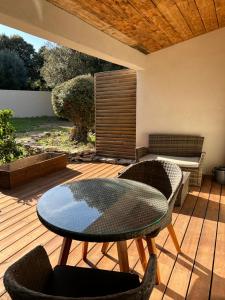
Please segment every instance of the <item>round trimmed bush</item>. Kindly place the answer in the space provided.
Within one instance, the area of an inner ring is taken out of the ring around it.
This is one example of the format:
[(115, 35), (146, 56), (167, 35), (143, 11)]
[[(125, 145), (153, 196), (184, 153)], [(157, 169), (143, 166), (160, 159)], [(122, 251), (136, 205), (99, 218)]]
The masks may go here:
[(52, 91), (52, 101), (53, 109), (56, 115), (62, 118), (66, 118), (73, 122), (75, 126), (76, 130), (74, 132), (73, 138), (79, 141), (87, 142), (87, 136), (88, 130), (92, 128), (94, 124), (94, 83), (92, 75), (82, 75), (76, 77), (61, 84), (55, 87)]

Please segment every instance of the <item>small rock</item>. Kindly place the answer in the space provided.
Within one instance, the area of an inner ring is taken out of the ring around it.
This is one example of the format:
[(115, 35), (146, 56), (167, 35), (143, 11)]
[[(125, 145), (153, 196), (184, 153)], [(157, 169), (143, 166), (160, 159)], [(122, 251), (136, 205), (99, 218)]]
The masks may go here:
[(51, 136), (51, 132), (44, 132), (44, 136), (47, 137)]
[(28, 140), (26, 144), (29, 144), (31, 146), (36, 144), (34, 140)]
[(69, 157), (69, 160), (72, 162), (76, 162), (77, 160), (77, 158), (75, 157)]
[(32, 146), (28, 143), (26, 143), (22, 145), (27, 149), (28, 149)]
[(53, 146), (48, 146), (50, 147), (46, 147), (45, 150), (45, 151), (50, 152), (56, 152), (57, 150), (57, 148)]
[(100, 157), (100, 156), (95, 155), (93, 158), (93, 161), (99, 161)]
[(112, 158), (104, 157), (97, 156), (97, 160), (96, 157), (96, 155), (94, 159), (96, 162), (96, 160), (100, 162), (103, 162), (112, 164), (116, 164), (117, 163), (117, 159), (116, 158)]
[(80, 158), (81, 161), (86, 162), (91, 162), (93, 160), (91, 159), (93, 158), (84, 157)]
[(82, 155), (82, 157), (86, 158), (87, 157), (92, 157), (93, 159), (94, 154), (90, 154), (86, 155)]
[(72, 150), (70, 150), (70, 154), (73, 155), (77, 155), (78, 154), (76, 149)]
[(90, 151), (87, 150), (82, 152), (82, 156), (85, 156), (90, 154)]
[(43, 150), (44, 152), (44, 147), (42, 146), (35, 146), (35, 149), (39, 150)]
[(118, 159), (118, 164), (127, 165), (133, 164), (136, 162), (134, 160), (126, 159)]

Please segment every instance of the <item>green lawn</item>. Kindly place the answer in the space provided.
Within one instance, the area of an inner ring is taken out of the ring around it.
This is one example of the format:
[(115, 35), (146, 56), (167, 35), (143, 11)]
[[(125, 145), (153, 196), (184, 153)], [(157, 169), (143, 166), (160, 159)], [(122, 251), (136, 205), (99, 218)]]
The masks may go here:
[(24, 133), (28, 132), (37, 131), (42, 132), (40, 131), (45, 131), (49, 128), (50, 129), (55, 126), (60, 126), (60, 124), (69, 124), (69, 126), (71, 126), (70, 122), (66, 121), (59, 120), (57, 117), (49, 117), (45, 116), (44, 117), (40, 117), (20, 118), (13, 118), (12, 121), (17, 133)]
[(69, 139), (70, 131), (73, 126), (71, 122), (65, 120), (61, 120), (55, 117), (34, 117), (30, 118), (13, 118), (12, 122), (16, 130), (17, 141), (23, 144), (28, 142), (32, 137), (32, 135), (36, 135), (40, 133), (47, 132), (51, 134), (42, 138), (36, 142), (37, 146), (41, 146), (45, 148), (51, 148), (63, 151), (72, 152), (79, 152), (87, 150), (94, 149), (95, 136), (91, 134), (88, 137), (88, 143), (78, 143)]

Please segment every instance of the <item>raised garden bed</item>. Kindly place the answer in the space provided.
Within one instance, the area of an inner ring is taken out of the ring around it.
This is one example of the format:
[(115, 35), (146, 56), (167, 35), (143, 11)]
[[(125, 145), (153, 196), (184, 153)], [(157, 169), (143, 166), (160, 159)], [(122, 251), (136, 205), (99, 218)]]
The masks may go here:
[(0, 187), (8, 189), (24, 184), (36, 178), (41, 177), (45, 175), (62, 169), (66, 167), (67, 161), (67, 155), (51, 152), (47, 152), (49, 153), (45, 153), (17, 160), (6, 165), (0, 166)]

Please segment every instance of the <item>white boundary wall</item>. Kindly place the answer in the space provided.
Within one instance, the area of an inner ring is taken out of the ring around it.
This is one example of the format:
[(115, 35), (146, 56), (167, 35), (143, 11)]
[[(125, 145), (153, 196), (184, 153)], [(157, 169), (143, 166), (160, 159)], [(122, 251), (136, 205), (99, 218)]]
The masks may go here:
[(25, 117), (48, 116), (54, 116), (54, 113), (52, 109), (51, 98), (51, 92), (45, 91), (36, 91), (16, 90), (0, 90), (0, 109), (11, 108), (14, 112), (14, 117)]

